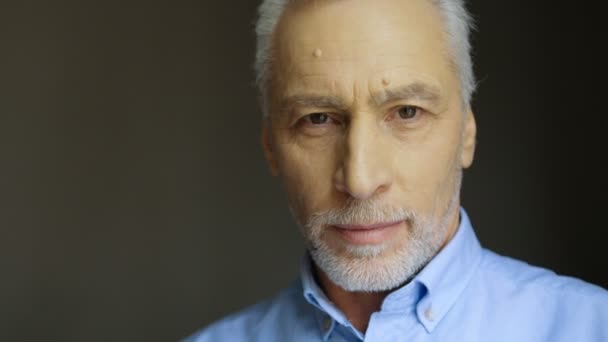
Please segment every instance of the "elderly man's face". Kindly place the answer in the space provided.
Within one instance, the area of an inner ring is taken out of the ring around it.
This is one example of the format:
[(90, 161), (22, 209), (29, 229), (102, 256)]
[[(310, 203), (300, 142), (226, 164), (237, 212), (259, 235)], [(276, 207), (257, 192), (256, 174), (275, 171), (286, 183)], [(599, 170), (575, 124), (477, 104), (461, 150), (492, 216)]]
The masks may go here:
[(406, 281), (436, 253), (457, 223), (461, 169), (472, 164), (476, 126), (472, 114), (462, 106), (458, 76), (451, 62), (439, 11), (427, 0), (360, 0), (356, 1), (304, 1), (289, 8), (276, 29), (271, 110), (263, 134), (264, 148), (272, 171), (283, 179), (293, 213), (302, 228), (315, 262), (330, 279), (347, 290), (370, 291), (388, 290)]

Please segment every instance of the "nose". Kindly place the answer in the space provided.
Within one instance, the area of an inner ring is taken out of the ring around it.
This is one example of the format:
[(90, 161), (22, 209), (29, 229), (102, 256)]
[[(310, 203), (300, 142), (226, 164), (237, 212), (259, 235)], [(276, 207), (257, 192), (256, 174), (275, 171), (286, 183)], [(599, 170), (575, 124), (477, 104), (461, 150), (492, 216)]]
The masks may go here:
[(387, 146), (386, 139), (375, 121), (363, 118), (352, 119), (345, 137), (339, 165), (334, 176), (334, 183), (337, 190), (359, 200), (364, 200), (380, 194), (388, 190), (392, 182), (392, 157), (391, 148)]

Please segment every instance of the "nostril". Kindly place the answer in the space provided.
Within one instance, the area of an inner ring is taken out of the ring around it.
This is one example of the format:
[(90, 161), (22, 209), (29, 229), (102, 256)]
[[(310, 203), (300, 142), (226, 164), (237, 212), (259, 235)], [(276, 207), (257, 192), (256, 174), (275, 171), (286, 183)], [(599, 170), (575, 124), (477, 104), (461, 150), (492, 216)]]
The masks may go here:
[(340, 179), (335, 184), (336, 188), (341, 192), (346, 193), (351, 197), (363, 200), (386, 192), (388, 191), (391, 185), (391, 180), (388, 173), (384, 169), (364, 168), (358, 167), (360, 168), (345, 168), (345, 172), (341, 174), (342, 175), (336, 179)]
[(346, 189), (344, 185), (340, 183), (336, 183), (336, 185), (335, 186), (338, 191), (342, 192), (346, 192)]

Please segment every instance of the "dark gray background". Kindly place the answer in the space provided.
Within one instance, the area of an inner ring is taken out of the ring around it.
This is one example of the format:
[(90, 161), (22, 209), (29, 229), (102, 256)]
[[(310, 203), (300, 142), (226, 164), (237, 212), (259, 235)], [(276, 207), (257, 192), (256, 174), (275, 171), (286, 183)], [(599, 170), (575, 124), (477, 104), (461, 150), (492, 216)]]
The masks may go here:
[[(185, 336), (219, 317), (274, 293), (294, 279), (303, 249), (278, 184), (268, 175), (258, 143), (260, 122), (252, 80), (254, 1), (227, 2), (186, 1), (56, 1), (0, 0), (0, 341), (171, 341)], [(483, 244), (494, 250), (608, 287), (606, 240), (606, 89), (605, 56), (600, 57), (600, 47), (606, 40), (598, 21), (589, 17), (596, 9), (567, 6), (554, 1), (478, 1), (470, 6), (480, 29), (474, 36), (476, 71), (481, 83), (474, 104), (479, 129), (477, 161), (465, 177), (463, 200)]]

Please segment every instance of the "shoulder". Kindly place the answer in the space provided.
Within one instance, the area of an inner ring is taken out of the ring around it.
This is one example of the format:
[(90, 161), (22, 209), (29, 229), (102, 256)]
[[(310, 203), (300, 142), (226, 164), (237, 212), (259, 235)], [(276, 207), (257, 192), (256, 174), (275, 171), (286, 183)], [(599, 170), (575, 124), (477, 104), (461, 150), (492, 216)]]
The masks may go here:
[(523, 261), (500, 255), (488, 250), (484, 250), (480, 266), (481, 272), (480, 276), (485, 278), (485, 281), (491, 282), (496, 285), (500, 285), (505, 290), (530, 291), (534, 292), (541, 291), (549, 296), (559, 296), (563, 298), (573, 297), (579, 300), (590, 299), (604, 301), (608, 300), (608, 291), (598, 286), (589, 283), (577, 278), (557, 274), (549, 269), (531, 265)]
[(547, 337), (555, 333), (556, 340), (562, 341), (569, 337), (579, 340), (598, 341), (608, 337), (608, 291), (600, 287), (576, 278), (557, 274), (550, 270), (484, 250), (478, 274), (479, 285), (483, 287), (482, 293), (486, 303), (499, 311), (498, 315), (520, 326), (531, 323), (537, 331), (544, 331)]
[(233, 342), (244, 341), (268, 341), (279, 340), (284, 336), (289, 336), (295, 328), (296, 323), (301, 324), (300, 320), (307, 315), (303, 312), (311, 310), (309, 304), (305, 302), (302, 294), (300, 282), (296, 282), (289, 287), (279, 292), (275, 296), (232, 314), (213, 323), (186, 339), (185, 342), (229, 341)]

